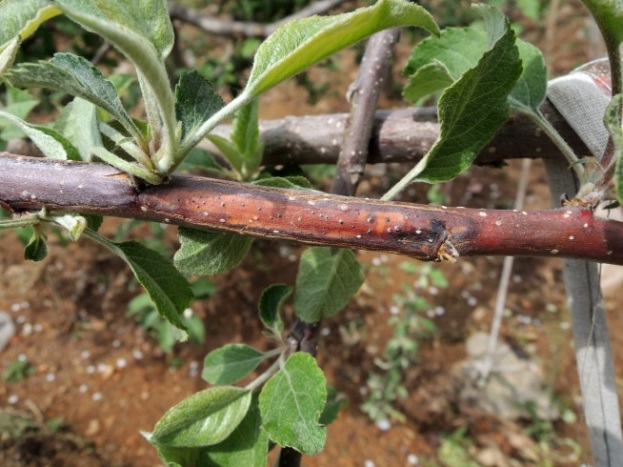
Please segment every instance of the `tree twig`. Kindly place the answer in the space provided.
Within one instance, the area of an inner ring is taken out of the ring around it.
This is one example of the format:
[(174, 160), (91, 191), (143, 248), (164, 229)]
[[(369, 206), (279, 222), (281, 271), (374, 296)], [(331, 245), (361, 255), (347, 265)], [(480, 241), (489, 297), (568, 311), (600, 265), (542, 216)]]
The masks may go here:
[[(365, 168), (368, 152), (368, 145), (373, 125), (375, 112), (381, 89), (381, 83), (386, 76), (392, 53), (392, 47), (399, 37), (399, 29), (380, 32), (371, 37), (367, 43), (363, 59), (357, 77), (348, 89), (351, 111), (347, 119), (336, 175), (333, 182), (332, 194), (350, 196), (354, 195)], [(298, 318), (291, 334), (297, 343), (298, 349), (316, 356), (318, 344), (318, 330), (320, 322), (307, 323)], [(301, 453), (289, 447), (283, 447), (279, 459), (279, 467), (298, 467), (301, 462)]]
[(211, 34), (229, 37), (254, 37), (263, 38), (267, 37), (271, 34), (279, 27), (291, 21), (302, 18), (324, 13), (341, 4), (345, 0), (321, 0), (311, 2), (308, 6), (291, 15), (273, 23), (267, 24), (252, 22), (229, 21), (216, 18), (207, 17), (203, 15), (197, 10), (174, 3), (169, 6), (169, 13), (172, 18), (188, 23), (200, 29), (204, 32)]
[(427, 261), (450, 259), (456, 255), (554, 256), (583, 259), (623, 265), (623, 222), (596, 218), (589, 209), (570, 208), (528, 212), (435, 207), (331, 195), (311, 190), (289, 190), (183, 175), (173, 175), (168, 184), (139, 189), (131, 177), (108, 165), (23, 157), (0, 152), (0, 206), (16, 210), (38, 210), (45, 206), (51, 211), (73, 212), (142, 219), (203, 229), (227, 231), (240, 234), (310, 244), (392, 252)]
[(357, 77), (348, 89), (348, 94), (351, 105), (351, 110), (345, 124), (344, 137), (337, 165), (337, 171), (332, 188), (332, 193), (348, 196), (354, 195), (357, 187), (363, 175), (368, 156), (368, 148), (374, 122), (375, 112), (382, 87), (382, 82), (387, 78), (389, 65), (392, 57), (392, 48), (399, 38), (399, 29), (393, 29), (380, 32), (372, 36), (368, 42)]

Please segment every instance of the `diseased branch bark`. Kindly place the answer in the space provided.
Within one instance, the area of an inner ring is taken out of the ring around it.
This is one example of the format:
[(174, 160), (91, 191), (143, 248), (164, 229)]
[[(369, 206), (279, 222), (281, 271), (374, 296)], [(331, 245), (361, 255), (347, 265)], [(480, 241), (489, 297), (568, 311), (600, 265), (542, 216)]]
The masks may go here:
[(345, 0), (320, 0), (309, 3), (310, 5), (293, 14), (273, 23), (267, 24), (252, 22), (229, 21), (216, 18), (207, 17), (201, 14), (199, 11), (176, 4), (172, 4), (168, 7), (171, 18), (185, 22), (194, 26), (207, 33), (217, 35), (229, 37), (254, 37), (263, 38), (267, 37), (271, 34), (279, 27), (291, 21), (302, 18), (324, 13), (341, 4)]
[[(343, 143), (346, 114), (329, 114), (316, 116), (290, 117), (274, 120), (261, 120), (260, 125), (261, 137), (266, 144), (263, 163), (267, 165), (292, 164), (336, 163)], [(376, 112), (368, 151), (368, 163), (393, 162), (404, 162), (415, 163), (425, 155), (437, 139), (439, 132), (435, 108), (405, 108), (396, 110), (381, 110)], [(563, 157), (554, 144), (526, 117), (513, 115), (488, 146), (481, 152), (476, 160), (476, 164), (497, 164), (506, 159), (523, 158), (556, 158)], [(589, 155), (589, 151), (556, 110), (547, 101), (541, 108), (547, 118), (581, 157)], [(231, 128), (228, 124), (215, 128), (215, 133), (225, 137), (229, 136)], [(201, 145), (214, 153), (219, 152), (205, 140)]]
[(594, 217), (590, 210), (576, 208), (529, 212), (444, 208), (330, 195), (310, 190), (286, 190), (183, 175), (174, 175), (168, 184), (139, 190), (128, 175), (104, 164), (93, 164), (26, 157), (0, 153), (0, 203), (13, 210), (47, 208), (53, 211), (73, 212), (143, 219), (203, 229), (220, 230), (259, 237), (281, 239), (300, 243), (392, 252), (428, 261), (450, 257), (454, 250), (460, 255), (556, 256), (583, 259), (623, 265), (623, 223)]

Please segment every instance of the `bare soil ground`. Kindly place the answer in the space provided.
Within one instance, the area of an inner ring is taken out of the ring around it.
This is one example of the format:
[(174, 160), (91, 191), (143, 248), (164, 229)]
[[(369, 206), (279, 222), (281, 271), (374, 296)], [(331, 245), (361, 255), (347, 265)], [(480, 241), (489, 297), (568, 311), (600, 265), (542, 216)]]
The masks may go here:
[[(218, 291), (211, 298), (193, 303), (193, 311), (205, 321), (207, 335), (205, 345), (179, 344), (169, 356), (126, 313), (128, 301), (139, 292), (128, 269), (117, 258), (86, 240), (64, 246), (51, 236), (49, 257), (40, 263), (24, 263), (21, 243), (12, 232), (0, 236), (0, 309), (9, 312), (18, 327), (17, 335), (0, 355), (0, 373), (23, 355), (34, 366), (34, 373), (18, 383), (0, 383), (0, 466), (158, 466), (156, 453), (138, 431), (149, 430), (168, 408), (207, 385), (200, 377), (202, 358), (211, 350), (229, 342), (243, 342), (266, 349), (256, 311), (260, 292), (272, 282), (293, 283), (300, 247), (258, 241), (242, 267), (215, 279)], [(555, 398), (554, 407), (568, 416), (548, 423), (534, 415), (510, 420), (488, 411), (462, 394), (466, 383), (456, 366), (467, 359), (465, 342), (474, 332), (489, 332), (502, 258), (462, 259), (457, 265), (442, 265), (450, 284), (446, 290), (426, 289), (420, 292), (435, 304), (428, 316), (438, 329), (432, 338), (421, 340), (417, 361), (403, 372), (409, 396), (395, 405), (405, 415), (405, 421), (376, 424), (361, 411), (369, 373), (380, 371), (374, 360), (383, 356), (386, 341), (391, 337), (397, 295), (418, 278), (399, 267), (409, 258), (361, 252), (360, 257), (366, 266), (366, 282), (353, 302), (338, 317), (324, 323), (318, 361), (332, 384), (348, 397), (349, 404), (330, 428), (325, 452), (303, 460), (307, 466), (360, 465), (454, 465), (446, 451), (457, 445), (474, 458), (475, 465), (577, 465), (590, 461), (582, 417), (573, 348), (561, 280), (560, 261), (550, 259), (517, 258), (500, 339), (541, 372), (542, 394)], [(445, 192), (447, 205), (505, 208), (513, 204), (519, 164), (513, 163), (505, 169), (475, 168), (452, 183)], [(574, 5), (562, 9), (554, 70), (562, 74), (588, 58), (581, 35), (584, 22)], [(270, 93), (264, 100), (264, 116), (342, 111), (348, 106), (340, 96), (311, 109), (306, 105), (304, 92), (290, 83)], [(526, 210), (549, 206), (544, 170), (537, 162), (532, 172)], [(327, 75), (325, 69), (313, 71), (317, 79), (334, 80), (341, 93), (357, 71)], [(623, 318), (616, 312), (621, 302), (610, 298), (607, 304), (611, 330), (620, 329)], [(623, 366), (623, 336), (612, 333), (618, 368)], [(108, 219), (102, 230), (112, 237), (122, 221)], [(373, 194), (382, 182), (372, 177), (364, 185)], [(164, 244), (174, 247), (175, 231), (169, 229)], [(425, 203), (421, 190), (406, 195), (412, 200)], [(147, 227), (133, 231), (136, 238), (150, 234)], [(61, 429), (45, 421), (62, 416)], [(353, 54), (345, 53), (341, 60), (349, 63)], [(25, 427), (17, 435), (7, 427)], [(387, 98), (382, 105), (396, 105)], [(446, 440), (454, 432), (454, 444)]]

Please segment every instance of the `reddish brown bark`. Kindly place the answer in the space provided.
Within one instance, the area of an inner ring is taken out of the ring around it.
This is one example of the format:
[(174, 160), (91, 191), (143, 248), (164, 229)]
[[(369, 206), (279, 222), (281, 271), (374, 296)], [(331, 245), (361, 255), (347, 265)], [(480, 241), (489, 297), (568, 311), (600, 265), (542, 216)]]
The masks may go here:
[(0, 200), (11, 209), (38, 209), (45, 205), (52, 210), (144, 219), (203, 229), (223, 230), (241, 234), (292, 241), (301, 243), (384, 251), (408, 255), (421, 260), (439, 260), (441, 255), (452, 253), (454, 247), (460, 256), (485, 255), (552, 256), (584, 259), (623, 265), (623, 223), (594, 217), (590, 210), (576, 208), (529, 212), (434, 207), (339, 196), (306, 190), (286, 190), (176, 174), (168, 184), (144, 189), (137, 188), (130, 177), (109, 166), (14, 156), (4, 153), (0, 157)]

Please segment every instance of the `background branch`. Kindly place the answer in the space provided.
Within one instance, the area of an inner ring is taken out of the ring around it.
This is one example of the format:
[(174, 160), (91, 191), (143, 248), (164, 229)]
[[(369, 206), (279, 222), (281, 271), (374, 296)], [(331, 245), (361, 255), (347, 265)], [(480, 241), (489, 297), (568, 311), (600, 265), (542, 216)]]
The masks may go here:
[(267, 37), (275, 31), (280, 26), (294, 20), (319, 14), (324, 13), (341, 4), (345, 0), (321, 0), (312, 2), (306, 7), (297, 12), (278, 21), (268, 24), (253, 22), (245, 22), (224, 20), (203, 15), (197, 10), (177, 4), (172, 4), (168, 7), (171, 18), (185, 22), (194, 26), (207, 33), (217, 35), (229, 37), (254, 37), (263, 38)]
[[(263, 163), (267, 165), (294, 164), (337, 163), (344, 138), (344, 131), (347, 113), (312, 116), (290, 117), (273, 120), (261, 120), (260, 125), (261, 138), (266, 144)], [(439, 129), (435, 108), (404, 108), (396, 110), (382, 110), (376, 111), (368, 146), (368, 163), (417, 162), (427, 153), (438, 137)], [(524, 158), (556, 159), (563, 156), (557, 148), (528, 118), (514, 114), (476, 159), (476, 164), (498, 164), (507, 159)], [(542, 107), (543, 113), (581, 158), (590, 154), (583, 143), (551, 104), (547, 101)], [(213, 132), (227, 138), (231, 132), (231, 125), (221, 125)], [(205, 139), (200, 145), (218, 155), (218, 150)]]

